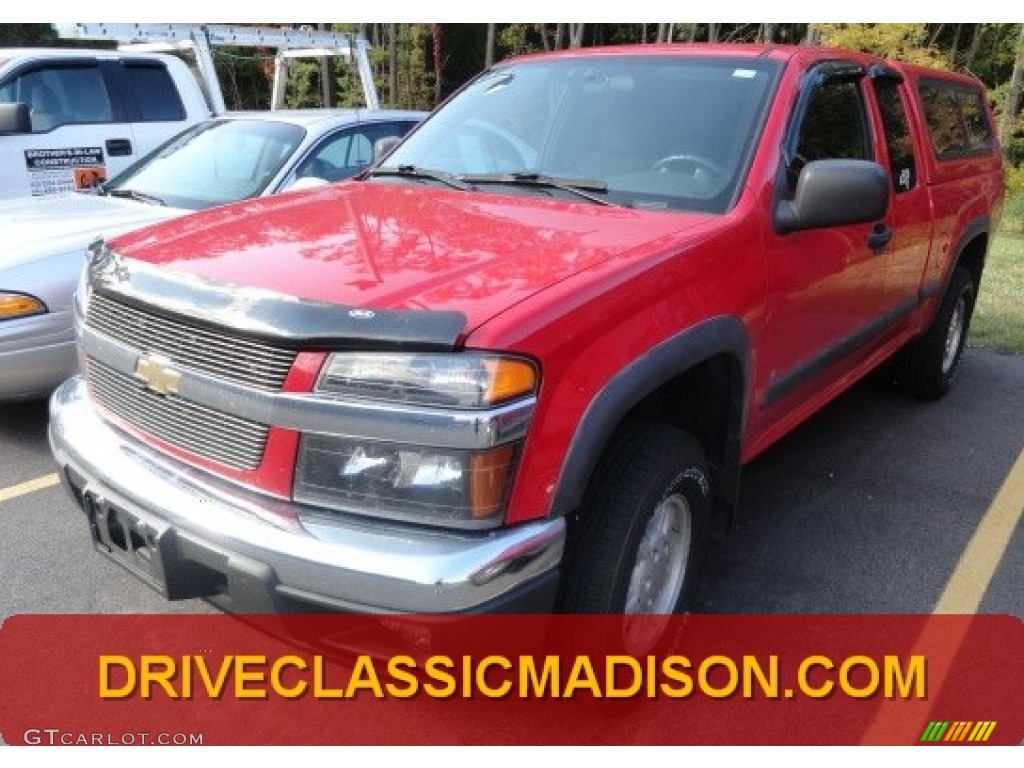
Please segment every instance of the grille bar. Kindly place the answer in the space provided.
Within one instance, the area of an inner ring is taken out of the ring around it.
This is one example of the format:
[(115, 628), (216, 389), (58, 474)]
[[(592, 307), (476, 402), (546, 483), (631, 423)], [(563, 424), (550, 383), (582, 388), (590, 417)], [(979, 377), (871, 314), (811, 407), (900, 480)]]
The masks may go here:
[(221, 333), (181, 320), (156, 315), (95, 293), (88, 308), (87, 325), (142, 352), (161, 354), (184, 366), (248, 386), (268, 391), (279, 391), (296, 356), (295, 350), (284, 349), (262, 342)]
[(91, 358), (87, 363), (87, 376), (93, 395), (101, 405), (129, 423), (178, 448), (238, 470), (255, 470), (260, 464), (269, 431), (267, 426), (212, 409), (175, 396), (165, 397), (148, 390), (142, 383)]

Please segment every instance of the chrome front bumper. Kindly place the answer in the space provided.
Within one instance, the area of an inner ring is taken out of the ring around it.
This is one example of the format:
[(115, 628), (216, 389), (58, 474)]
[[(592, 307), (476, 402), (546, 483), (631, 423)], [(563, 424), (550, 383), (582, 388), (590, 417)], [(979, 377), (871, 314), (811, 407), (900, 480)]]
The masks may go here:
[(553, 608), (565, 536), (563, 519), (546, 520), (483, 533), (444, 531), (422, 527), (391, 525), (335, 514), (254, 493), (178, 462), (110, 426), (92, 407), (84, 381), (75, 376), (55, 391), (50, 404), (50, 444), (67, 486), (88, 517), (96, 547), (170, 598), (202, 597), (235, 612), (271, 612), (312, 606), (352, 612), (455, 613), (487, 610), (545, 612)]

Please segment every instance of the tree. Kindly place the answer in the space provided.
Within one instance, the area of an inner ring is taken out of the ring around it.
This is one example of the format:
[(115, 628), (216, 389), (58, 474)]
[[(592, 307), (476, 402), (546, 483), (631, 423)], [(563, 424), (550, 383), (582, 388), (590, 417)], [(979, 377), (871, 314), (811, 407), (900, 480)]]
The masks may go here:
[(863, 51), (884, 57), (933, 67), (948, 68), (946, 57), (932, 45), (933, 37), (929, 40), (927, 24), (816, 24), (815, 28), (825, 45)]
[[(336, 77), (334, 63), (331, 56), (325, 56), (320, 59), (322, 98), (322, 103), (324, 107), (333, 107), (336, 103)], [(330, 30), (332, 26), (330, 23), (318, 23), (318, 27), (321, 31)]]
[(1015, 131), (1019, 124), (1018, 113), (1020, 109), (1022, 90), (1024, 86), (1024, 24), (1021, 24), (1014, 66), (1010, 81), (1003, 115), (1002, 132), (1002, 140), (1004, 156), (1008, 162), (1011, 158), (1012, 142)]
[(57, 40), (56, 34), (51, 24), (0, 24), (0, 47), (25, 47), (54, 45)]
[(392, 108), (396, 107), (398, 103), (398, 58), (397, 25), (393, 23), (388, 23), (388, 43), (389, 63), (388, 74), (389, 96), (389, 103)]
[(569, 24), (569, 32), (570, 48), (582, 48), (584, 31), (585, 31), (586, 24), (581, 23), (579, 24)]
[(485, 53), (485, 68), (488, 68), (493, 65), (494, 61), (495, 39), (495, 24), (491, 23), (487, 23), (487, 35)]
[(442, 44), (443, 36), (441, 24), (430, 24), (432, 45), (434, 72), (434, 105), (440, 104), (441, 99), (443, 76), (443, 61)]

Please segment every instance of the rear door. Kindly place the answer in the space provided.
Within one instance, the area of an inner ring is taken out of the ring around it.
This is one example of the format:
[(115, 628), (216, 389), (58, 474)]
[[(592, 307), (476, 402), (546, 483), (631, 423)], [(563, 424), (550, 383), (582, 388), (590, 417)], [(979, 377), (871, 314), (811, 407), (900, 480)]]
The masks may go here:
[(928, 259), (932, 233), (932, 214), (928, 191), (919, 178), (919, 163), (910, 125), (907, 86), (899, 73), (884, 67), (873, 67), (871, 81), (881, 121), (886, 153), (885, 165), (890, 175), (892, 193), (889, 223), (893, 235), (887, 256), (891, 263), (888, 287), (888, 311), (902, 322), (908, 320), (921, 299), (920, 292)]
[(30, 107), (31, 133), (11, 134), (0, 136), (0, 198), (51, 195), (89, 187), (117, 173), (135, 159), (132, 147), (132, 130), (117, 94), (112, 92), (103, 70), (103, 63), (93, 58), (84, 57), (29, 63), (13, 71), (0, 82), (0, 102), (25, 102)]

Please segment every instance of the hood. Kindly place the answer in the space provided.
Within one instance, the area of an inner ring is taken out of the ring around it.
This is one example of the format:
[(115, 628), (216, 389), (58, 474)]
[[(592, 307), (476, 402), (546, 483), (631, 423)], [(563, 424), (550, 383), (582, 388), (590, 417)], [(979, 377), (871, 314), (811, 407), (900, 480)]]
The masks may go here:
[(535, 195), (513, 196), (457, 191), (417, 185), (353, 182), (227, 206), (127, 234), (111, 244), (122, 256), (162, 265), (213, 281), (249, 286), (333, 304), (374, 309), (461, 311), (466, 317), (468, 331), (508, 307), (553, 284), (612, 257), (646, 246), (657, 248), (659, 240), (712, 219), (706, 215), (653, 212), (555, 200)]
[(57, 253), (82, 249), (98, 235), (111, 237), (134, 228), (184, 214), (184, 210), (146, 204), (130, 200), (89, 194), (73, 194), (64, 196), (15, 199), (0, 201), (0, 237), (4, 246), (0, 251), (0, 269), (16, 266)]

